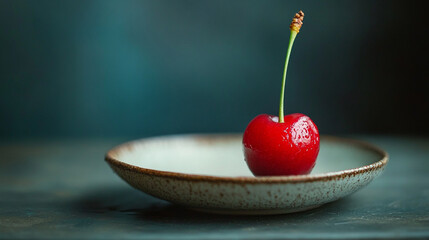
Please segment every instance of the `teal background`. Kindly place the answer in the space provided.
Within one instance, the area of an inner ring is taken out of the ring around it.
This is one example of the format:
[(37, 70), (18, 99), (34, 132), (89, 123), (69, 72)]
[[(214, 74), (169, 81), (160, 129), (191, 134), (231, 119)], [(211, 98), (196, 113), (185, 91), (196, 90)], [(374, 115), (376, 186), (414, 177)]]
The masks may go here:
[(253, 117), (261, 113), (277, 114), (282, 72), (289, 33), (288, 26), (294, 13), (302, 8), (306, 15), (303, 27), (295, 42), (291, 57), (286, 88), (286, 113), (301, 112), (310, 116), (323, 134), (400, 134), (425, 135), (429, 134), (427, 55), (428, 20), (421, 2), (410, 1), (139, 1), (0, 1), (0, 138), (40, 137), (139, 137), (166, 134), (202, 132), (242, 132)]

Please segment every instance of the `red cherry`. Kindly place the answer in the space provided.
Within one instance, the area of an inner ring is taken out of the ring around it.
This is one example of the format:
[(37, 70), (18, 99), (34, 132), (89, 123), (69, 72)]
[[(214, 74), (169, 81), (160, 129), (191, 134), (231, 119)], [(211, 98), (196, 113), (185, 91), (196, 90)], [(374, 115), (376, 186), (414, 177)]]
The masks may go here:
[(314, 166), (319, 150), (319, 135), (317, 127), (309, 117), (303, 114), (297, 113), (284, 116), (284, 96), (286, 79), (288, 64), (292, 47), (295, 39), (302, 25), (302, 21), (304, 17), (304, 13), (300, 11), (295, 15), (290, 27), (291, 33), (284, 68), (279, 110), (279, 117), (265, 114), (259, 115), (250, 122), (245, 131), (243, 137), (243, 142), (245, 159), (250, 169), (254, 175), (259, 176), (296, 175), (310, 173)]
[(244, 132), (243, 141), (245, 159), (248, 166), (255, 176), (297, 175), (310, 173), (314, 166), (319, 152), (319, 143), (320, 141), (318, 129), (312, 120), (306, 115), (300, 113), (296, 113), (284, 116), (284, 123), (278, 123), (278, 117), (266, 114), (259, 115), (251, 121)]

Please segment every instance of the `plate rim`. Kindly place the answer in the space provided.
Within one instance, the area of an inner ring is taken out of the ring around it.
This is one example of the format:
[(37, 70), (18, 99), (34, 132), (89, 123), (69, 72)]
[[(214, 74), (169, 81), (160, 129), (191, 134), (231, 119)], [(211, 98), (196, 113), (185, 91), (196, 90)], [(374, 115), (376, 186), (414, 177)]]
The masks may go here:
[(242, 136), (241, 134), (195, 134), (169, 135), (145, 138), (129, 141), (112, 148), (106, 154), (104, 159), (112, 168), (117, 167), (121, 169), (148, 175), (162, 177), (179, 180), (194, 181), (215, 182), (249, 184), (284, 183), (303, 183), (319, 181), (328, 181), (350, 177), (372, 171), (379, 170), (385, 167), (389, 161), (389, 157), (388, 153), (379, 147), (365, 141), (328, 135), (321, 135), (321, 140), (346, 143), (370, 150), (379, 154), (382, 158), (376, 162), (368, 165), (364, 165), (360, 167), (331, 172), (321, 173), (310, 175), (273, 176), (254, 177), (246, 176), (240, 176), (232, 177), (208, 175), (194, 174), (166, 171), (140, 167), (123, 162), (115, 158), (116, 153), (125, 149), (131, 149), (133, 144), (158, 140), (178, 138), (187, 138), (211, 141), (221, 139), (236, 139)]

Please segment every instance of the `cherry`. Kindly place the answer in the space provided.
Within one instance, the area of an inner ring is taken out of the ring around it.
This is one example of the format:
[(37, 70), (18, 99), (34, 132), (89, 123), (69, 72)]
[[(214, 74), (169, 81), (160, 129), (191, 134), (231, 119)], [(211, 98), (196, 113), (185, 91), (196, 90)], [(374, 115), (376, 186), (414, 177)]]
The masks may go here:
[(309, 174), (314, 167), (319, 151), (320, 139), (318, 129), (312, 120), (307, 116), (300, 113), (296, 113), (284, 116), (284, 93), (286, 76), (289, 59), (293, 43), (302, 25), (304, 13), (301, 11), (295, 15), (290, 26), (291, 34), (285, 62), (280, 100), (279, 117), (266, 114), (259, 115), (250, 122), (245, 131), (243, 137), (243, 146), (245, 159), (249, 168), (255, 176), (271, 176)]
[(295, 114), (285, 115), (283, 123), (279, 123), (277, 116), (262, 114), (254, 118), (248, 125), (243, 137), (244, 152), (247, 164), (254, 175), (258, 176), (279, 175), (293, 175), (306, 174), (310, 173), (314, 166), (319, 150), (319, 135), (317, 127), (309, 117), (300, 113), (293, 113)]

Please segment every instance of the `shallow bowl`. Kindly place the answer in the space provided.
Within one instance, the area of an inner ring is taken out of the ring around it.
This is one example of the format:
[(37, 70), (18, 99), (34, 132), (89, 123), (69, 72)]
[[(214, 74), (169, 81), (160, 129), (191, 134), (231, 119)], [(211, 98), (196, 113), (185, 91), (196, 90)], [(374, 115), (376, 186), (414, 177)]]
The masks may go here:
[(114, 171), (124, 180), (134, 187), (146, 193), (162, 199), (194, 209), (208, 212), (234, 214), (278, 214), (296, 212), (311, 209), (346, 196), (364, 187), (381, 174), (388, 161), (387, 153), (371, 144), (355, 140), (333, 137), (321, 136), (320, 152), (313, 172), (308, 175), (264, 177), (254, 177), (245, 163), (242, 151), (241, 135), (224, 135), (181, 135), (150, 138), (129, 142), (114, 148), (107, 153), (105, 159)]

